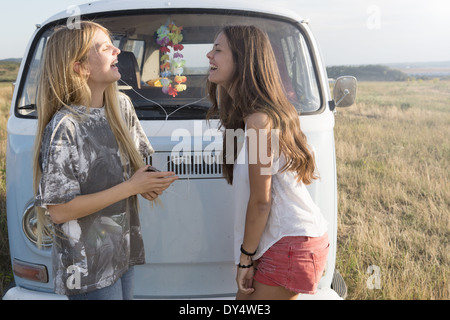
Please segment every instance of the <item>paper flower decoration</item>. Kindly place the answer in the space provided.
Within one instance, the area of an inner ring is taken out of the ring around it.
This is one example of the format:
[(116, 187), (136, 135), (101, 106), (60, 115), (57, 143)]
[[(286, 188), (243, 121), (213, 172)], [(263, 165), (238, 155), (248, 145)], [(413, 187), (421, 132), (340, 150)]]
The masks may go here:
[(174, 86), (176, 87), (174, 88), (178, 91), (176, 92), (180, 92), (186, 90), (187, 86), (184, 84), (178, 84)]
[(164, 53), (169, 53), (170, 51), (171, 50), (166, 47), (162, 47), (161, 46), (160, 51)]
[(185, 81), (187, 80), (186, 76), (182, 76), (178, 75), (176, 76), (175, 76), (174, 80), (175, 82), (180, 84), (181, 83), (187, 82)]
[(177, 89), (171, 86), (169, 86), (168, 93), (168, 94), (173, 96), (174, 98), (178, 93)]
[[(184, 76), (181, 76), (184, 70), (185, 60), (182, 60), (183, 56), (180, 52), (185, 47), (179, 43), (183, 40), (182, 27), (178, 27), (173, 23), (160, 26), (156, 32), (156, 42), (161, 46), (160, 51), (162, 55), (160, 59), (161, 64), (160, 67), (161, 71), (160, 76), (161, 76), (160, 83), (162, 87), (162, 92), (173, 96), (173, 97), (177, 96), (178, 92), (184, 91), (187, 89), (187, 85), (183, 84), (188, 79)], [(174, 80), (176, 84), (172, 86), (173, 81), (168, 78), (172, 75), (171, 68), (175, 76)], [(171, 59), (169, 55), (171, 51), (168, 47), (172, 47), (174, 51)]]
[(162, 86), (162, 92), (166, 94), (168, 94), (171, 87), (172, 80), (171, 80), (167, 78), (163, 78), (159, 80), (161, 81), (160, 82)]
[(184, 46), (181, 44), (174, 44), (174, 46), (173, 46), (175, 51), (180, 51), (184, 49)]

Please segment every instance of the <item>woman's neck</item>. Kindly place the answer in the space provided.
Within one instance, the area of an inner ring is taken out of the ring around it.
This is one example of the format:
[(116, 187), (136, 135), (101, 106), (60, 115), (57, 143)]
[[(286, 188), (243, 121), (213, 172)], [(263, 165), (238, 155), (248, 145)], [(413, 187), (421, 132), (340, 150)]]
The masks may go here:
[(91, 88), (91, 107), (94, 108), (102, 108), (104, 105), (104, 90), (93, 90), (93, 88)]

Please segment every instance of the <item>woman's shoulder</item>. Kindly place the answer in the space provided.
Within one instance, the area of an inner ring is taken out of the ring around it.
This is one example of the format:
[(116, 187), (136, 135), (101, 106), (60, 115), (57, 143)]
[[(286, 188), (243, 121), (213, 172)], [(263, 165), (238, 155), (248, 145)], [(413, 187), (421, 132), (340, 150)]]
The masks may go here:
[(63, 108), (57, 111), (53, 116), (50, 122), (49, 121), (49, 125), (53, 127), (60, 126), (75, 126), (75, 112), (73, 112), (73, 110), (66, 107), (63, 107)]
[(87, 111), (87, 107), (83, 106), (72, 105), (70, 106), (65, 106), (60, 109), (55, 113), (50, 121), (47, 125), (46, 129), (52, 132), (59, 131), (77, 131), (80, 126), (88, 119), (90, 114)]
[(120, 111), (126, 121), (133, 117), (132, 116), (135, 111), (131, 100), (127, 95), (121, 92), (119, 92), (118, 98)]
[(120, 107), (123, 111), (130, 110), (132, 107), (132, 103), (130, 98), (125, 94), (121, 92), (119, 92), (118, 97), (119, 101), (119, 105)]
[(269, 117), (266, 113), (262, 112), (257, 112), (250, 114), (244, 118), (247, 128), (251, 128), (260, 129), (269, 128), (270, 126)]
[(126, 94), (120, 92), (118, 97), (119, 99), (119, 108), (123, 118), (128, 126), (130, 128), (134, 126), (137, 120), (137, 118), (132, 101), (131, 100)]

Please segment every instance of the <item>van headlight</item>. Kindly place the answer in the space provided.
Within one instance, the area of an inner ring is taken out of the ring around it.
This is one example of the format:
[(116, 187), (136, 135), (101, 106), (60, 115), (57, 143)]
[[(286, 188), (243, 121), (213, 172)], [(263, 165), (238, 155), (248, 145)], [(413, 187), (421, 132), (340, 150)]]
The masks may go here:
[[(22, 228), (24, 233), (30, 242), (37, 246), (38, 239), (37, 228), (37, 221), (38, 223), (37, 214), (34, 206), (31, 202), (27, 207), (23, 215), (22, 222)], [(51, 236), (44, 235), (42, 241), (42, 247), (50, 247), (54, 241)], [(49, 223), (49, 227), (52, 229), (51, 223)]]

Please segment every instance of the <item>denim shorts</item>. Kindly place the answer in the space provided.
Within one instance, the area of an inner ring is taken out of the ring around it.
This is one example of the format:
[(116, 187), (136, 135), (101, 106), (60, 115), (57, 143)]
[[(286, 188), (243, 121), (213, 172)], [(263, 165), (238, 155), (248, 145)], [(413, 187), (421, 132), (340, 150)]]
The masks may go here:
[(329, 247), (329, 242), (327, 232), (322, 237), (290, 236), (284, 237), (277, 242), (272, 246), (257, 260), (258, 264), (254, 279), (263, 284), (271, 286), (281, 286), (293, 292), (298, 293), (312, 294), (316, 293), (317, 287), (325, 268)]

